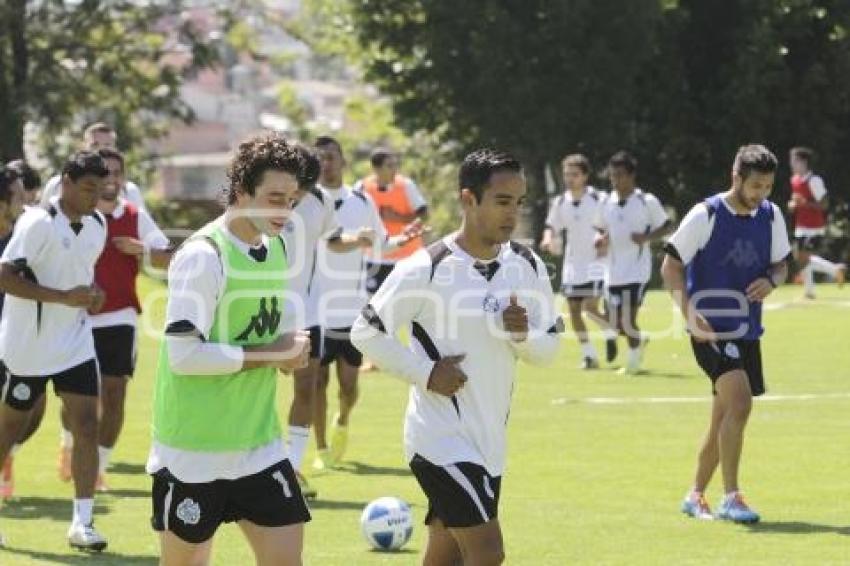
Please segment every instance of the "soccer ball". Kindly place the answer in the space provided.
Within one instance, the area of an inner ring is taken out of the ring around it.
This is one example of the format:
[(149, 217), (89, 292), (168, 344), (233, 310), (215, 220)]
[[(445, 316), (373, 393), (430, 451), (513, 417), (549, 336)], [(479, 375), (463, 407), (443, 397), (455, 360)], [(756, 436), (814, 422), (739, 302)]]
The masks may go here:
[(411, 510), (409, 505), (400, 499), (393, 497), (382, 497), (371, 502), (365, 507), (361, 516), (361, 531), (364, 537), (373, 548), (379, 550), (398, 550), (410, 539), (413, 527)]

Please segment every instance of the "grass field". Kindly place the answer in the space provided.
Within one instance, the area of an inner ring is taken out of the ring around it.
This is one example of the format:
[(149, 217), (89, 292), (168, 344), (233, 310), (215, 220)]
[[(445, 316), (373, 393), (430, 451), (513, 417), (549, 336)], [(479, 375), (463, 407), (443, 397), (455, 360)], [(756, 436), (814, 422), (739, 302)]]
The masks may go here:
[[(608, 369), (591, 372), (578, 371), (579, 351), (570, 335), (555, 366), (543, 370), (522, 366), (511, 415), (509, 460), (500, 508), (509, 565), (773, 564), (850, 564), (850, 504), (847, 499), (850, 464), (850, 289), (821, 286), (817, 301), (802, 301), (800, 287), (783, 287), (771, 298), (763, 349), (769, 397), (757, 402), (748, 431), (741, 482), (751, 504), (762, 513), (763, 522), (754, 526), (688, 520), (677, 509), (691, 481), (696, 450), (708, 418), (710, 396), (708, 380), (698, 373), (685, 339), (658, 336), (651, 342), (645, 359), (646, 375), (625, 378)], [(110, 539), (109, 551), (94, 557), (69, 552), (64, 536), (70, 516), (71, 487), (58, 481), (55, 470), (58, 404), (52, 394), (44, 427), (16, 458), (17, 497), (0, 512), (0, 527), (9, 544), (0, 554), (0, 565), (62, 564), (156, 565), (157, 540), (149, 525), (149, 480), (143, 469), (149, 442), (150, 409), (156, 341), (147, 337), (140, 343), (140, 364), (129, 394), (127, 423), (109, 476), (112, 492), (97, 499), (96, 524)], [(362, 400), (353, 417), (348, 461), (342, 470), (312, 479), (320, 493), (306, 535), (305, 563), (320, 566), (417, 563), (424, 543), (424, 499), (403, 461), (400, 432), (407, 388), (380, 373), (362, 376)], [(381, 495), (396, 495), (412, 503), (417, 524), (412, 540), (402, 553), (384, 554), (369, 551), (359, 532), (359, 512), (368, 501)], [(233, 525), (220, 529), (214, 552), (215, 565), (251, 565), (251, 553)], [(641, 318), (644, 330), (661, 332), (673, 320), (669, 299), (660, 292), (651, 292)], [(283, 377), (279, 404), (284, 415), (291, 389)], [(720, 494), (718, 476), (708, 496), (715, 507)], [(149, 311), (155, 318), (162, 306)]]

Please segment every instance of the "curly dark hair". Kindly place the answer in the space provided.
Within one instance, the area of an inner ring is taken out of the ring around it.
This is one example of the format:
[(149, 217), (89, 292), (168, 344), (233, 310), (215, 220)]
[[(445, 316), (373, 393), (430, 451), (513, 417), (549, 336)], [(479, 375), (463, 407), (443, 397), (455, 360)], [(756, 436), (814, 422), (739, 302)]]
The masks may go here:
[(295, 144), (289, 142), (279, 134), (265, 134), (245, 140), (239, 145), (228, 169), (227, 174), (230, 183), (227, 193), (227, 201), (229, 205), (236, 204), (238, 193), (246, 193), (253, 196), (266, 170), (273, 170), (288, 173), (298, 178), (301, 172), (303, 159)]
[(302, 160), (301, 169), (297, 177), (299, 189), (304, 190), (308, 190), (314, 187), (320, 175), (321, 169), (321, 164), (317, 155), (311, 148), (299, 143), (295, 146)]

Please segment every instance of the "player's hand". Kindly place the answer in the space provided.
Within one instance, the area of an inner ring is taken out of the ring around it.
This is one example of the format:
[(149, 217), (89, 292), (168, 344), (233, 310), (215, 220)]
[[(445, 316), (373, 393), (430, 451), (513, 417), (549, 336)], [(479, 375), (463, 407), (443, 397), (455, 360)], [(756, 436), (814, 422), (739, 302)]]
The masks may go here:
[(509, 332), (513, 342), (522, 342), (527, 339), (529, 328), (527, 309), (519, 305), (516, 294), (512, 292), (509, 304), (502, 313), (502, 318), (505, 331)]
[(87, 311), (91, 314), (98, 314), (102, 309), (105, 303), (106, 299), (106, 295), (104, 291), (95, 285), (92, 285), (93, 295), (92, 301)]
[(755, 280), (747, 287), (746, 292), (747, 299), (751, 302), (761, 302), (773, 291), (774, 287), (766, 277), (762, 277)]
[(127, 255), (138, 256), (143, 255), (145, 251), (144, 244), (138, 239), (127, 236), (117, 236), (112, 239), (112, 242), (119, 251)]
[(405, 239), (404, 242), (406, 243), (416, 238), (420, 237), (425, 233), (431, 231), (431, 226), (425, 225), (421, 219), (418, 218), (405, 226), (402, 233)]
[(95, 286), (81, 285), (63, 292), (61, 298), (61, 303), (67, 306), (77, 308), (83, 308), (88, 309), (94, 305), (97, 297), (97, 292)]
[(302, 331), (282, 333), (274, 342), (259, 346), (245, 346), (246, 360), (252, 361), (256, 367), (275, 367), (285, 372), (306, 367), (309, 357), (310, 348), (309, 333)]
[(552, 254), (554, 253), (553, 248), (553, 244), (552, 239), (549, 235), (549, 237), (544, 237), (541, 241), (539, 245), (539, 249), (543, 252), (547, 253)]
[(640, 245), (646, 243), (649, 239), (646, 233), (631, 233), (631, 239), (635, 244)]
[(449, 397), (453, 396), (464, 384), (467, 380), (467, 376), (458, 365), (465, 359), (466, 354), (460, 354), (445, 357), (437, 361), (433, 367), (428, 380), (427, 389), (436, 393)]
[(359, 245), (364, 248), (368, 248), (373, 246), (376, 236), (375, 230), (371, 228), (365, 227), (360, 227), (355, 234)]
[(606, 255), (608, 250), (609, 241), (609, 237), (607, 233), (598, 233), (594, 240), (594, 246), (597, 251), (597, 257), (602, 257)]
[(688, 321), (689, 332), (696, 342), (713, 342), (717, 340), (717, 336), (713, 328), (704, 316), (700, 313), (693, 311), (691, 314), (691, 320)]

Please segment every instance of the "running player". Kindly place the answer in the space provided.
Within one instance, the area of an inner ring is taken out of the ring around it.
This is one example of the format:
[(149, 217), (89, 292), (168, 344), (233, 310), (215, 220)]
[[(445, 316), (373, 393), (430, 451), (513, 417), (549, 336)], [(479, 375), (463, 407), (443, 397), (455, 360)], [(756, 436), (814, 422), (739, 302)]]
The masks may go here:
[(51, 381), (66, 410), (74, 443), (73, 475), (75, 491), (72, 523), (67, 535), (71, 545), (85, 550), (103, 550), (108, 542), (92, 527), (97, 458), (99, 376), (89, 318), (86, 311), (97, 312), (103, 305), (104, 295), (94, 284), (94, 266), (106, 242), (105, 220), (95, 208), (108, 172), (102, 158), (93, 152), (79, 152), (68, 160), (62, 169), (62, 192), (44, 208), (31, 207), (20, 217), (0, 263), (0, 288), (7, 294), (0, 329), (0, 347), (7, 370), (2, 377), (2, 402), (0, 406), (0, 459), (4, 459), (26, 424), (34, 404), (44, 394), (47, 382)]
[[(508, 154), (486, 149), (467, 155), (458, 173), (463, 219), (461, 229), (399, 263), (356, 321), (352, 331), (352, 343), (381, 366), (411, 385), (405, 424), (405, 450), (411, 469), (428, 499), (428, 540), (423, 563), (428, 564), (500, 564), (505, 558), (498, 515), (498, 503), (505, 462), (505, 439), (517, 359), (541, 365), (551, 362), (557, 353), (562, 324), (555, 310), (552, 289), (544, 263), (529, 249), (511, 240), (527, 190), (521, 164)], [(395, 337), (401, 327), (411, 331), (410, 349)]]
[(229, 168), (228, 204), (225, 213), (195, 234), (178, 250), (169, 267), (169, 291), (165, 335), (160, 348), (153, 412), (153, 442), (146, 469), (153, 477), (153, 528), (160, 533), (162, 564), (172, 565), (209, 564), (215, 531), (224, 522), (236, 521), (252, 548), (258, 564), (301, 564), (303, 524), (311, 518), (285, 449), (275, 405), (278, 369), (289, 370), (305, 366), (309, 351), (309, 337), (301, 331), (281, 333), (281, 321), (287, 265), (286, 250), (280, 234), (298, 196), (298, 179), (303, 161), (298, 151), (281, 137), (271, 136), (250, 139), (239, 146)]
[(714, 394), (710, 424), (699, 454), (693, 487), (682, 504), (682, 512), (702, 520), (713, 518), (704, 493), (717, 466), (721, 466), (725, 494), (720, 504), (718, 518), (745, 523), (757, 522), (760, 516), (745, 503), (739, 490), (738, 475), (745, 427), (751, 410), (753, 397), (765, 392), (760, 349), (762, 302), (787, 276), (787, 261), (791, 250), (782, 213), (776, 205), (766, 200), (773, 188), (777, 159), (764, 145), (749, 145), (740, 148), (733, 163), (731, 189), (713, 196), (691, 209), (665, 247), (666, 254), (660, 272), (688, 324), (694, 355), (698, 364), (711, 380)]
[(579, 341), (583, 358), (581, 369), (599, 368), (598, 355), (589, 339), (582, 312), (603, 328), (606, 338), (606, 358), (609, 363), (616, 358), (616, 334), (610, 328), (604, 316), (598, 309), (598, 300), (602, 292), (605, 273), (604, 258), (599, 256), (599, 251), (594, 245), (596, 232), (593, 224), (599, 215), (604, 196), (587, 183), (590, 173), (590, 163), (584, 155), (574, 154), (565, 157), (562, 163), (566, 191), (555, 200), (550, 209), (540, 245), (541, 250), (557, 255), (564, 255), (561, 283), (561, 290), (567, 300), (572, 327)]
[(621, 151), (611, 157), (608, 164), (609, 177), (613, 190), (602, 204), (597, 224), (599, 233), (595, 244), (608, 251), (609, 262), (606, 283), (606, 305), (611, 323), (627, 340), (629, 348), (627, 363), (619, 372), (629, 374), (637, 374), (648, 338), (641, 335), (637, 322), (638, 314), (651, 273), (652, 263), (650, 244), (670, 232), (671, 224), (660, 202), (655, 196), (636, 187), (637, 160), (629, 153)]
[(791, 184), (792, 192), (787, 209), (792, 213), (794, 221), (794, 249), (795, 259), (800, 267), (806, 298), (815, 299), (814, 271), (821, 272), (834, 278), (840, 287), (844, 284), (847, 266), (843, 263), (834, 263), (818, 255), (826, 230), (826, 218), (827, 190), (821, 177), (813, 173), (811, 166), (813, 150), (803, 147), (796, 147), (790, 150), (790, 163), (792, 171)]

